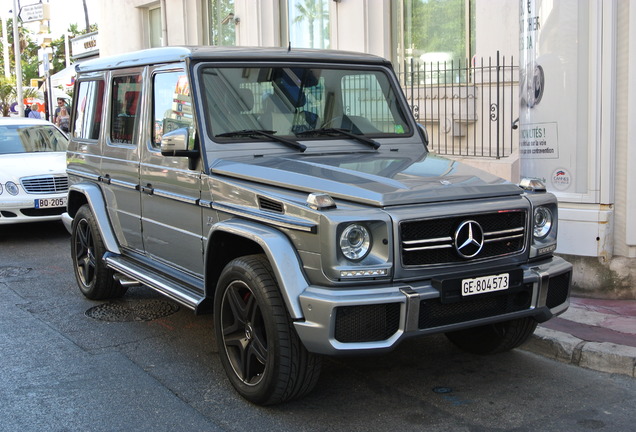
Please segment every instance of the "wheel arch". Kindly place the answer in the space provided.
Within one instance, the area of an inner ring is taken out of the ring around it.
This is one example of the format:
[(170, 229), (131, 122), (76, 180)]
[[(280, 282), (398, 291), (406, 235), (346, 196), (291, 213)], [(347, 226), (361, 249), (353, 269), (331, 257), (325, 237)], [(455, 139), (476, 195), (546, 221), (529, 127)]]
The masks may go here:
[(292, 319), (303, 319), (302, 309), (299, 300), (299, 296), (305, 289), (309, 285), (302, 271), (302, 264), (291, 241), (281, 232), (274, 228), (261, 225), (250, 221), (238, 219), (231, 219), (214, 224), (210, 231), (205, 255), (206, 269), (206, 298), (213, 298), (219, 277), (224, 267), (233, 259), (242, 256), (261, 253), (265, 255), (270, 263), (283, 298)]
[(82, 205), (88, 204), (95, 218), (105, 246), (108, 251), (116, 254), (120, 254), (120, 250), (113, 230), (108, 217), (106, 206), (102, 192), (98, 185), (87, 183), (81, 183), (70, 186), (69, 191), (67, 205), (67, 212), (72, 219)]

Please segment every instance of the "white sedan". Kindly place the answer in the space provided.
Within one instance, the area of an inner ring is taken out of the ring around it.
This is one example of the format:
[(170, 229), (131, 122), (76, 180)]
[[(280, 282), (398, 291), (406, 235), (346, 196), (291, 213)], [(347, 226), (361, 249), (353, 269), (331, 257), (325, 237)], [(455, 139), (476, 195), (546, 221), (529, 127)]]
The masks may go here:
[(66, 207), (68, 180), (66, 173), (66, 151), (68, 144), (68, 139), (58, 128), (48, 121), (25, 118), (2, 118), (0, 120), (0, 224), (6, 224), (53, 220), (59, 220)]

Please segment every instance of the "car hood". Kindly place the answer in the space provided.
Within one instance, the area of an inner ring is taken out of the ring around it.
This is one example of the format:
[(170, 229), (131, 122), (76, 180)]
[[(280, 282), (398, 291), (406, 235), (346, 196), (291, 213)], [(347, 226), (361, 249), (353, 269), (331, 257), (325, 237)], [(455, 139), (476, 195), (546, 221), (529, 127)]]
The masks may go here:
[(304, 192), (323, 192), (340, 199), (382, 207), (397, 205), (517, 195), (523, 192), (518, 186), (485, 172), (451, 160), (431, 154), (415, 157), (401, 156), (396, 152), (357, 154), (270, 156), (255, 158), (223, 158), (214, 160), (211, 165), (211, 172), (216, 174)]
[(23, 177), (39, 175), (58, 175), (65, 174), (66, 166), (66, 154), (63, 152), (36, 152), (34, 153), (4, 154), (0, 154), (0, 179), (12, 179), (16, 181)]

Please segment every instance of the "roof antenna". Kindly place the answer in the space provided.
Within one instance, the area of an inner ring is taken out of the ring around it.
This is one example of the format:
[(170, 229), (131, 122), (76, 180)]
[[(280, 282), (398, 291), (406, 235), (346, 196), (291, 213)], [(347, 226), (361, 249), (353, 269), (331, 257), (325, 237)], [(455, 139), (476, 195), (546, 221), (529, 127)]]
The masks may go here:
[(291, 50), (291, 41), (289, 41), (288, 46), (288, 52), (292, 51)]

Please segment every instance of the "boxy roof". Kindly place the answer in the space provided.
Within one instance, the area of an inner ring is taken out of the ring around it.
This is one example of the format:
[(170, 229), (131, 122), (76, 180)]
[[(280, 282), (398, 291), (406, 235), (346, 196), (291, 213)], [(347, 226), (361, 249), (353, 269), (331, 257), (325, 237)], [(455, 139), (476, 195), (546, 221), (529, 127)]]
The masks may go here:
[(189, 58), (193, 60), (220, 61), (256, 61), (260, 62), (277, 61), (289, 61), (331, 63), (374, 64), (390, 65), (386, 59), (373, 55), (361, 53), (333, 50), (268, 48), (256, 47), (223, 47), (201, 46), (183, 46), (181, 47), (168, 47), (154, 48), (122, 54), (115, 56), (90, 60), (75, 66), (77, 73), (111, 69), (176, 62)]

